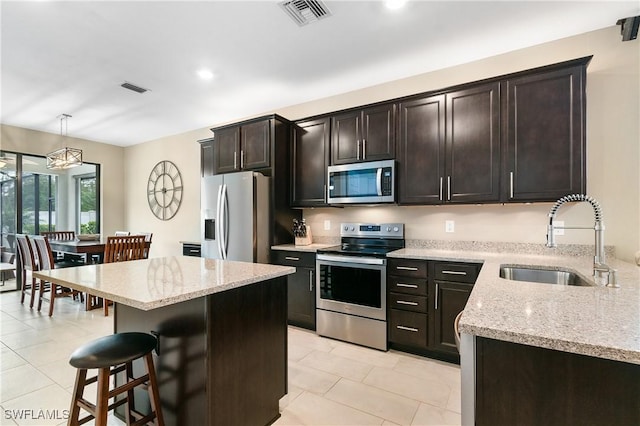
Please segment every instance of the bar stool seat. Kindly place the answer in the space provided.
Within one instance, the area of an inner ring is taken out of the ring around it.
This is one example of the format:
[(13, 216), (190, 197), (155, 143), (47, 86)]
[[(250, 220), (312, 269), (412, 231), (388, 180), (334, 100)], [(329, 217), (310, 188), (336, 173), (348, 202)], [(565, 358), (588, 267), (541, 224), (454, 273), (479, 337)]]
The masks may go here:
[[(71, 356), (69, 364), (78, 369), (75, 384), (68, 425), (79, 425), (95, 418), (96, 426), (107, 425), (107, 412), (127, 402), (126, 421), (128, 425), (132, 424), (141, 425), (150, 423), (162, 426), (164, 422), (161, 410), (152, 352), (157, 343), (156, 338), (150, 334), (135, 332), (129, 332), (110, 335), (92, 341), (75, 350)], [(138, 386), (147, 388), (152, 412), (146, 416), (134, 410), (133, 389)], [(84, 387), (97, 381), (98, 392), (97, 401), (95, 405), (83, 398)], [(133, 361), (144, 357), (147, 373), (137, 378), (133, 377)], [(124, 371), (126, 381), (121, 385), (109, 391), (109, 382), (110, 376)], [(98, 376), (87, 379), (87, 369), (98, 369)], [(127, 396), (109, 405), (109, 399), (121, 394)], [(80, 408), (91, 413), (80, 420)]]

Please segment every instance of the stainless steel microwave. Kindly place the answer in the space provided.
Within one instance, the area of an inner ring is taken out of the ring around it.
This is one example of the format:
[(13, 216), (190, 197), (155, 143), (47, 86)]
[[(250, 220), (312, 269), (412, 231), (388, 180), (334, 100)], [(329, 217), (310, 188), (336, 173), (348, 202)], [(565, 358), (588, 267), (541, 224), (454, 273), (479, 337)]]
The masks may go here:
[(385, 160), (381, 161), (348, 164), (328, 167), (327, 200), (328, 204), (350, 204), (362, 203), (371, 204), (395, 202), (395, 160)]

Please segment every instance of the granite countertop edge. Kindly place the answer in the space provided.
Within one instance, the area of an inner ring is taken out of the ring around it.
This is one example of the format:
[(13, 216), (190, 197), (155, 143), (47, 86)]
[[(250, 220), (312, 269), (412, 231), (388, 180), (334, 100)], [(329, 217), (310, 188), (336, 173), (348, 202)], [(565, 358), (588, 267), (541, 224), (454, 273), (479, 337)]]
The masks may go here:
[(484, 263), (459, 323), (460, 332), (472, 335), (636, 364), (640, 364), (640, 268), (633, 264), (611, 258), (607, 263), (618, 270), (618, 281), (621, 288), (608, 288), (601, 285), (590, 287), (567, 286), (508, 280), (499, 277), (500, 265), (507, 264), (517, 266), (542, 266), (573, 271), (588, 281), (595, 282), (592, 273), (592, 257), (545, 254), (498, 253), (490, 251), (447, 250), (427, 248), (405, 248), (386, 254), (390, 258), (400, 258)]

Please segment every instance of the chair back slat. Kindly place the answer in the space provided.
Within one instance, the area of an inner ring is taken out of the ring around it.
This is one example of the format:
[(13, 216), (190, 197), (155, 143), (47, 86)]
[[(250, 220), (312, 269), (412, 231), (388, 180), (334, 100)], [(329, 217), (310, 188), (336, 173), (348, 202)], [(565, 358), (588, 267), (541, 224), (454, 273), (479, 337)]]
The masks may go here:
[(47, 270), (54, 269), (54, 259), (52, 251), (47, 238), (43, 236), (34, 236), (30, 238), (35, 244), (38, 256), (39, 262), (39, 270)]
[(34, 249), (27, 235), (23, 234), (16, 234), (16, 240), (18, 244), (18, 250), (22, 264), (22, 267), (27, 270), (38, 271), (37, 267), (36, 256)]
[(130, 232), (128, 231), (117, 231), (113, 234), (116, 236), (129, 236), (130, 234)]
[(75, 240), (75, 231), (48, 231), (46, 232), (41, 232), (40, 234), (48, 238), (48, 240), (65, 241), (71, 241)]
[(145, 254), (145, 236), (108, 236), (105, 246), (104, 257), (104, 263), (108, 263), (125, 261), (143, 259)]

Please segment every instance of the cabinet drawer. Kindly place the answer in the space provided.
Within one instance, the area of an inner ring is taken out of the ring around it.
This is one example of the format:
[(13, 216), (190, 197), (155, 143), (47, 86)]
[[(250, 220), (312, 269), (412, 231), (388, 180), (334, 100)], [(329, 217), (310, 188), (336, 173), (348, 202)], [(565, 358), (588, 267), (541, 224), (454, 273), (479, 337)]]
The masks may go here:
[(481, 264), (469, 263), (441, 263), (439, 262), (434, 264), (434, 271), (435, 279), (439, 280), (468, 283), (475, 283), (478, 275)]
[(389, 293), (389, 307), (393, 309), (397, 309), (423, 313), (427, 313), (427, 297), (423, 296), (419, 296), (404, 294), (393, 293)]
[(403, 277), (395, 276), (388, 276), (388, 290), (392, 292), (417, 295), (422, 296), (427, 296), (427, 279), (420, 279)]
[(274, 250), (273, 263), (286, 266), (302, 267), (315, 268), (315, 263), (316, 257), (315, 253), (309, 252), (287, 251)]
[(423, 260), (390, 258), (392, 259), (388, 259), (388, 266), (387, 270), (389, 274), (406, 277), (427, 278), (427, 262)]
[(193, 244), (183, 244), (183, 255), (188, 256), (201, 257), (201, 245)]
[(399, 311), (391, 308), (389, 318), (389, 339), (391, 342), (424, 348), (427, 347), (427, 314)]

